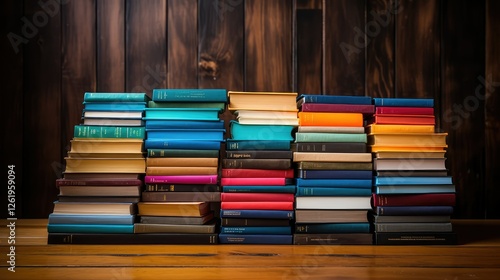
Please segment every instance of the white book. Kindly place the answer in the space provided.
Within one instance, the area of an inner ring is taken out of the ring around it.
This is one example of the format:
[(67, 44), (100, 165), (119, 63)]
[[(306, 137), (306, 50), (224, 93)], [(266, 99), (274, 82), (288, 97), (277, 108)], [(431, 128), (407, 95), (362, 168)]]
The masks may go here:
[(296, 209), (350, 209), (367, 210), (371, 209), (370, 196), (365, 197), (363, 196), (352, 197), (348, 196), (343, 197), (331, 196), (318, 196), (316, 197), (296, 197)]

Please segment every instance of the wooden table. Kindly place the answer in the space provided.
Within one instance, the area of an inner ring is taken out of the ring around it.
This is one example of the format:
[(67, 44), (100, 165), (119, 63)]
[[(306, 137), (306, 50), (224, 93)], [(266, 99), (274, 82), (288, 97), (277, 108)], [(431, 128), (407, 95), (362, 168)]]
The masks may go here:
[(9, 232), (4, 219), (0, 233), (0, 279), (104, 279), (108, 280), (113, 279), (500, 279), (500, 220), (454, 220), (453, 223), (459, 239), (459, 246), (351, 246), (249, 245), (68, 245), (47, 245), (46, 220), (18, 220), (16, 224), (16, 273), (8, 272), (7, 255), (10, 249), (7, 243)]

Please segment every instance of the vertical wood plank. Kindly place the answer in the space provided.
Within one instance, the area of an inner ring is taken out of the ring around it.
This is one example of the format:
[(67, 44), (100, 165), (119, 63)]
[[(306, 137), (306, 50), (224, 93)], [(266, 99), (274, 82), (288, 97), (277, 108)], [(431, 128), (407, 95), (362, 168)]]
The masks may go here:
[(243, 91), (244, 62), (243, 58), (244, 8), (243, 1), (217, 0), (199, 1), (199, 47), (198, 52), (199, 66), (198, 83), (200, 88), (225, 88), (229, 90)]
[(500, 150), (498, 146), (500, 142), (500, 106), (500, 28), (500, 17), (498, 17), (498, 11), (500, 11), (500, 1), (486, 0), (486, 7), (486, 68), (484, 80), (480, 82), (484, 88), (485, 96), (485, 166), (485, 176), (486, 218), (491, 219), (496, 219), (500, 218), (500, 208), (498, 205), (498, 197), (500, 197), (500, 188), (498, 188), (497, 178), (500, 173), (500, 166), (497, 161), (500, 157)]
[[(56, 198), (57, 194), (55, 183), (62, 159), (61, 146), (62, 137), (61, 130), (61, 122), (62, 118), (61, 107), (61, 6), (57, 6), (58, 10), (48, 17), (46, 22), (33, 30), (32, 36), (24, 49), (24, 96), (23, 111), (24, 117), (23, 122), (23, 180), (22, 193), (24, 218), (46, 218), (53, 208), (53, 202)], [(26, 18), (32, 22), (33, 16), (37, 13), (41, 14), (42, 8), (34, 1), (26, 1), (24, 5)]]
[(297, 43), (297, 87), (299, 93), (309, 93), (318, 94), (322, 92), (321, 88), (322, 84), (322, 9), (299, 9), (296, 11), (297, 25), (296, 39)]
[[(1, 94), (0, 98), (1, 110), (0, 115), (2, 120), (0, 128), (4, 133), (0, 140), (0, 146), (2, 151), (1, 164), (5, 171), (8, 165), (14, 165), (15, 177), (14, 183), (16, 195), (16, 210), (15, 217), (22, 217), (22, 207), (23, 203), (21, 193), (23, 186), (23, 163), (22, 159), (23, 155), (23, 67), (24, 42), (25, 38), (22, 32), (22, 23), (20, 20), (23, 16), (23, 5), (22, 1), (3, 1), (1, 5), (0, 18), (2, 19), (1, 32), (4, 36), (0, 43), (0, 51), (3, 55), (2, 62), (0, 65), (0, 83), (5, 94)], [(6, 185), (0, 195), (0, 200), (5, 202), (2, 204), (7, 206), (8, 190)], [(7, 211), (3, 209), (0, 213), (2, 219), (9, 217)]]
[(97, 15), (96, 13), (97, 21), (97, 91), (102, 92), (123, 92), (125, 89), (125, 0), (97, 0)]
[(396, 40), (395, 35), (395, 18), (399, 11), (399, 6), (397, 0), (367, 0), (367, 22), (365, 31), (369, 34), (370, 41), (366, 50), (366, 92), (368, 96), (375, 97), (394, 97), (395, 93), (395, 52), (396, 54), (395, 44)]
[(126, 4), (126, 50), (125, 54), (126, 58), (125, 90), (128, 92), (144, 92), (151, 96), (152, 89), (157, 88), (165, 88), (167, 84), (166, 74), (167, 70), (167, 32), (166, 25), (167, 21), (166, 17), (167, 11), (166, 1), (162, 0), (150, 0), (146, 1), (138, 0), (128, 0)]
[(293, 72), (292, 45), (293, 11), (291, 2), (284, 0), (255, 0), (245, 2), (245, 90), (252, 91), (291, 91), (293, 87), (292, 70)]
[(170, 88), (198, 88), (198, 43), (197, 39), (198, 35), (198, 5), (196, 0), (170, 0), (168, 4), (168, 62), (167, 83)]
[(339, 95), (345, 94), (350, 95), (365, 95), (365, 55), (366, 47), (369, 42), (365, 32), (365, 13), (366, 5), (365, 0), (345, 0), (331, 1), (325, 0), (323, 3), (324, 32), (323, 49), (324, 56), (323, 69), (323, 90), (326, 94)]
[(484, 150), (485, 145), (484, 88), (481, 83), (485, 68), (485, 31), (484, 26), (485, 2), (469, 0), (443, 1), (443, 39), (442, 92), (441, 98), (442, 112), (442, 119), (441, 126), (444, 131), (449, 133), (448, 139), (447, 166), (450, 171), (457, 189), (457, 206), (455, 210), (455, 216), (462, 218), (484, 218), (485, 198), (484, 181)]
[(417, 1), (409, 0), (399, 0), (399, 12), (396, 17), (396, 97), (411, 97), (434, 98), (439, 95), (440, 87), (440, 10), (440, 1), (432, 0), (421, 0)]

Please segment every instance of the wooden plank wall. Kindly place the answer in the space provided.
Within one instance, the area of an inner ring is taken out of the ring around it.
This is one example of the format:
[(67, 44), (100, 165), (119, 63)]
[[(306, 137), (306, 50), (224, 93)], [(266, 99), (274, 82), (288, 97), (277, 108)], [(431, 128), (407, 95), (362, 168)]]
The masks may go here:
[[(84, 91), (144, 91), (151, 95), (151, 89), (164, 87), (225, 88), (232, 90), (296, 91), (302, 93), (361, 95), (376, 97), (427, 97), (435, 99), (439, 130), (449, 132), (448, 166), (456, 184), (458, 193), (455, 218), (500, 218), (500, 208), (496, 201), (500, 192), (495, 183), (495, 175), (499, 173), (500, 115), (498, 111), (500, 100), (497, 96), (500, 79), (500, 23), (496, 15), (500, 9), (498, 1), (450, 0), (220, 0), (64, 0), (20, 1), (2, 1), (1, 79), (4, 90), (1, 98), (4, 135), (2, 142), (2, 165), (16, 164), (16, 213), (18, 217), (33, 218), (48, 217), (57, 194), (54, 182), (61, 173), (74, 126), (79, 122)], [(7, 193), (2, 191), (0, 197), (5, 202)]]

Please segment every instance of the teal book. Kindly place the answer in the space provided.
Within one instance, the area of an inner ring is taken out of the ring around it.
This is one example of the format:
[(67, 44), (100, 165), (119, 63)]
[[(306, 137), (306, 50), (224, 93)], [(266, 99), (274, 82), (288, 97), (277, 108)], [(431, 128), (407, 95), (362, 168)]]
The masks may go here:
[(295, 126), (287, 125), (255, 125), (241, 124), (236, 121), (231, 120), (230, 125), (231, 139), (236, 140), (264, 140), (293, 141), (292, 132)]
[(149, 140), (161, 139), (168, 140), (179, 140), (194, 141), (198, 140), (207, 141), (223, 141), (225, 129), (149, 129), (145, 131)]
[(177, 140), (155, 139), (146, 139), (144, 143), (145, 149), (184, 149), (207, 150), (219, 150), (221, 146), (221, 141), (192, 140)]
[(268, 186), (223, 186), (223, 192), (232, 193), (240, 192), (247, 193), (295, 193), (296, 189), (295, 185), (276, 186), (270, 185)]
[(97, 111), (120, 112), (127, 112), (144, 111), (146, 108), (146, 102), (84, 102), (84, 111)]
[(203, 121), (189, 120), (191, 121), (183, 120), (148, 120), (145, 124), (146, 129), (184, 129), (188, 128), (193, 129), (224, 129), (224, 120), (216, 121)]
[(199, 109), (189, 108), (145, 108), (145, 121), (152, 120), (204, 120), (219, 121), (219, 110), (214, 108), (203, 108)]
[(296, 196), (371, 196), (372, 192), (371, 188), (346, 188), (324, 187), (297, 187)]
[(370, 223), (366, 222), (367, 223), (335, 223), (313, 224), (296, 224), (295, 231), (297, 233), (370, 233)]
[(226, 139), (226, 149), (229, 150), (290, 150), (291, 144), (292, 143), (288, 140), (240, 140)]
[(227, 227), (223, 226), (222, 225), (220, 234), (271, 234), (269, 235), (278, 234), (291, 234), (291, 227), (289, 226), (267, 226), (261, 227), (263, 226), (235, 227)]
[(159, 101), (168, 102), (227, 102), (227, 94), (226, 89), (153, 89), (152, 100), (156, 102), (161, 102)]
[(297, 97), (297, 103), (299, 106), (305, 103), (313, 103), (336, 104), (350, 104), (367, 105), (371, 105), (372, 101), (372, 98), (367, 96), (352, 96), (330, 95), (306, 94), (302, 94)]
[(214, 108), (220, 110), (218, 111), (222, 111), (226, 108), (226, 103), (224, 102), (161, 102), (149, 101), (148, 103), (148, 107), (151, 108), (189, 108), (193, 109), (198, 108)]
[(456, 191), (455, 185), (451, 184), (432, 185), (426, 184), (428, 185), (381, 185), (375, 186), (375, 194), (415, 194), (436, 193), (455, 193)]
[(297, 187), (326, 187), (333, 188), (331, 187), (344, 188), (361, 188), (372, 189), (372, 179), (307, 179), (297, 178), (296, 183)]
[(295, 132), (295, 142), (332, 142), (363, 143), (367, 143), (367, 135), (364, 133), (322, 133), (300, 132)]
[(84, 92), (84, 102), (146, 102), (150, 100), (149, 96), (144, 93), (125, 93), (115, 92), (117, 93), (111, 92)]
[(96, 215), (88, 214), (62, 214), (50, 213), (48, 219), (48, 224), (122, 224), (120, 225), (129, 224), (134, 224), (135, 216), (133, 215), (114, 215), (94, 214)]
[(122, 138), (145, 139), (145, 127), (134, 127), (112, 126), (98, 126), (78, 125), (74, 125), (74, 137), (77, 138)]
[(48, 223), (47, 229), (49, 233), (127, 233), (134, 234), (134, 224), (52, 224)]
[(374, 176), (374, 186), (383, 185), (424, 185), (429, 184), (433, 185), (448, 184), (452, 184), (452, 176), (434, 177), (395, 177), (397, 176), (391, 177), (384, 177)]

